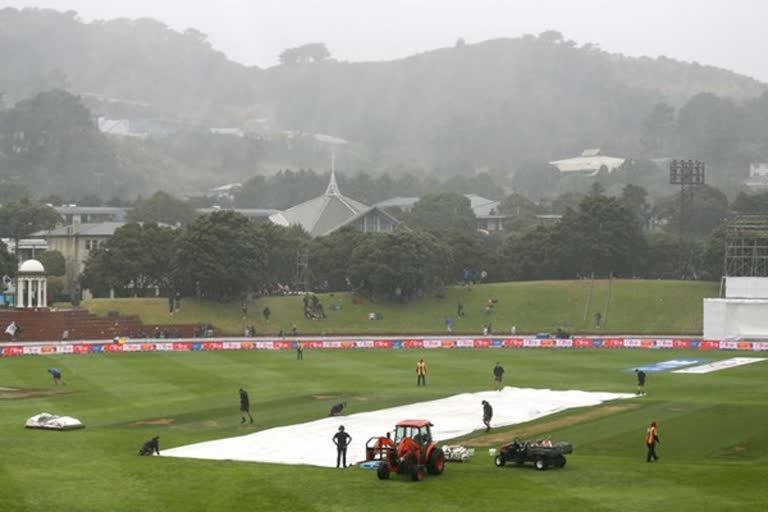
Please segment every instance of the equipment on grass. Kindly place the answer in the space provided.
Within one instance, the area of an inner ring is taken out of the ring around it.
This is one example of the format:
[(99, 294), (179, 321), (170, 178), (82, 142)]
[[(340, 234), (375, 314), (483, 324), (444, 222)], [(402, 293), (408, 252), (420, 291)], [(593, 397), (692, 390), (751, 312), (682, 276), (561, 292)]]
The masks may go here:
[(474, 454), (475, 452), (474, 448), (467, 448), (460, 445), (444, 445), (442, 448), (446, 461), (455, 462), (468, 462)]
[(550, 467), (561, 468), (566, 465), (566, 460), (565, 455), (574, 452), (571, 443), (565, 442), (552, 442), (548, 439), (537, 441), (526, 441), (522, 442), (517, 440), (511, 443), (501, 445), (494, 460), (496, 467), (503, 467), (507, 462), (513, 462), (518, 465), (522, 465), (526, 462), (533, 462), (536, 469), (540, 470), (544, 470)]
[(433, 442), (430, 428), (433, 424), (427, 420), (406, 420), (400, 422), (396, 425), (394, 439), (390, 435), (370, 438), (366, 444), (366, 461), (380, 461), (377, 471), (378, 478), (382, 480), (388, 479), (391, 473), (410, 475), (413, 481), (423, 481), (425, 469), (430, 475), (439, 475), (444, 471), (445, 463), (444, 451)]
[(80, 429), (85, 427), (78, 419), (67, 416), (59, 416), (48, 413), (42, 413), (31, 417), (26, 421), (25, 426), (27, 428), (54, 430), (59, 430), (59, 431)]

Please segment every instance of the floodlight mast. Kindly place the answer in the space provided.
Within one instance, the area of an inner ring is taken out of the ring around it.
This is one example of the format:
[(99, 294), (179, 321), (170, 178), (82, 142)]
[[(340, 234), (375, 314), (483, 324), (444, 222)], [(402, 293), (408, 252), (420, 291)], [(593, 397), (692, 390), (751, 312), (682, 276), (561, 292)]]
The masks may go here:
[(697, 160), (671, 160), (670, 165), (670, 185), (680, 185), (679, 246), (679, 262), (678, 266), (681, 278), (695, 278), (694, 253), (690, 235), (695, 187), (705, 184), (705, 163)]

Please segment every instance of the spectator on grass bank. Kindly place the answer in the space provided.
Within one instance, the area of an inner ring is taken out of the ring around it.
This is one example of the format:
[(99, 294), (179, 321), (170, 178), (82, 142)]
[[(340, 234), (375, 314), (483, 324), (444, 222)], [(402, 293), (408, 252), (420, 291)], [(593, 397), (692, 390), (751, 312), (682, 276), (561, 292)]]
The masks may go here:
[(421, 385), (426, 386), (426, 379), (427, 367), (426, 363), (422, 358), (417, 363), (416, 371), (417, 375), (417, 387)]
[(503, 387), (503, 376), (505, 372), (504, 368), (500, 364), (500, 362), (496, 362), (496, 364), (493, 370), (495, 388), (497, 391), (501, 391)]
[(646, 373), (639, 369), (634, 369), (637, 377), (637, 388), (636, 395), (638, 396), (645, 395), (645, 389)]
[(168, 299), (169, 311), (169, 315), (173, 315), (175, 311), (175, 301), (173, 296), (169, 296)]
[(69, 331), (68, 329), (64, 329), (64, 330), (62, 333), (62, 338), (61, 336), (62, 342), (67, 342), (69, 339)]
[(657, 426), (656, 421), (652, 421), (650, 425), (647, 429), (646, 436), (645, 440), (647, 448), (647, 455), (646, 462), (655, 461), (659, 459), (655, 451), (655, 445), (660, 442), (658, 435)]
[(457, 318), (458, 316), (460, 318), (464, 316), (464, 308), (462, 303), (460, 301), (457, 305)]
[(340, 464), (343, 464), (343, 468), (347, 468), (346, 458), (347, 448), (351, 442), (352, 438), (349, 434), (345, 432), (344, 425), (338, 427), (338, 432), (333, 436), (332, 440), (337, 448), (337, 457), (336, 468), (340, 468)]
[(450, 334), (453, 332), (453, 322), (451, 318), (450, 317), (446, 317), (444, 321), (447, 333)]
[(269, 323), (271, 314), (271, 311), (269, 307), (267, 305), (263, 310), (262, 312), (264, 319), (266, 323)]
[(250, 424), (253, 424), (253, 419), (250, 413), (250, 409), (249, 398), (248, 394), (242, 387), (239, 389), (240, 403), (241, 424), (245, 423), (246, 415), (250, 420)]
[(602, 315), (599, 311), (594, 314), (595, 324), (596, 328), (599, 329), (601, 328), (602, 316)]

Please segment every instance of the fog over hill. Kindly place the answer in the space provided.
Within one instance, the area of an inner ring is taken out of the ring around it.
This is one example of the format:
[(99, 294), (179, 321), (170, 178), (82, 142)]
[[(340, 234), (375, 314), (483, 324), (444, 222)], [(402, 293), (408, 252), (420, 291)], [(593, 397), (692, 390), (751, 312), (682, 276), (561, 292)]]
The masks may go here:
[[(649, 148), (646, 143), (649, 120), (660, 102), (670, 106), (673, 114), (699, 93), (709, 93), (736, 107), (765, 93), (767, 85), (724, 69), (665, 58), (633, 58), (607, 52), (589, 44), (577, 44), (557, 32), (467, 44), (460, 40), (455, 45), (385, 62), (339, 62), (332, 57), (308, 58), (265, 69), (240, 65), (212, 47), (204, 34), (191, 28), (181, 33), (151, 19), (82, 22), (74, 12), (7, 8), (0, 11), (0, 88), (8, 105), (46, 90), (63, 89), (80, 96), (92, 114), (170, 123), (178, 130), (207, 130), (212, 127), (231, 127), (269, 137), (288, 131), (327, 134), (347, 140), (345, 161), (352, 170), (414, 169), (446, 175), (484, 169), (508, 172), (527, 162), (540, 162), (570, 156), (588, 147), (599, 147), (610, 153), (644, 157), (663, 156), (664, 147)], [(253, 166), (241, 165), (234, 177), (242, 177), (282, 165), (296, 164), (297, 159), (271, 156), (264, 150), (242, 152)], [(156, 165), (143, 153), (144, 168)], [(300, 165), (319, 165), (313, 156)], [(194, 176), (194, 160), (189, 171)]]

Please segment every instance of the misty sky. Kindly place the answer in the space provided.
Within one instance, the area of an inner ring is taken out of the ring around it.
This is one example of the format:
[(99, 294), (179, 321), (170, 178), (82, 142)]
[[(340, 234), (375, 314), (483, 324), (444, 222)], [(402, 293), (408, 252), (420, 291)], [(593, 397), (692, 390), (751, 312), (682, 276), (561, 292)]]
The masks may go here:
[(178, 30), (194, 27), (209, 35), (210, 43), (234, 60), (263, 67), (275, 66), (279, 53), (285, 48), (316, 41), (324, 41), (335, 58), (351, 61), (393, 59), (431, 49), (452, 45), (459, 36), (471, 43), (499, 37), (516, 37), (525, 33), (537, 34), (548, 29), (558, 30), (578, 43), (593, 42), (608, 51), (635, 56), (644, 55), (669, 57), (727, 68), (768, 82), (768, 0), (364, 0), (138, 0), (124, 1), (102, 0), (0, 0), (0, 6), (54, 8), (58, 10), (76, 10), (85, 21), (121, 17), (153, 17)]

